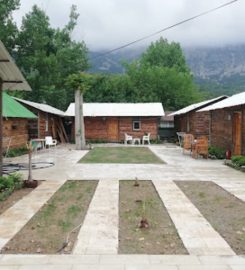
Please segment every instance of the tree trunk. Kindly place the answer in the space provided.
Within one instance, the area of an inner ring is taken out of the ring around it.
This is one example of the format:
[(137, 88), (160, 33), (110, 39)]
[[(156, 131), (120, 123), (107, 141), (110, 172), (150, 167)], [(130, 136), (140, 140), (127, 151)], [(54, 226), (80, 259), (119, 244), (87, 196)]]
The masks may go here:
[(84, 117), (83, 114), (83, 93), (80, 93), (80, 115), (81, 131), (81, 149), (86, 149), (85, 131)]
[(77, 150), (81, 150), (81, 123), (80, 102), (81, 102), (80, 95), (80, 90), (76, 90), (75, 95), (75, 138), (76, 148)]
[(29, 168), (28, 181), (32, 181), (32, 146), (30, 142), (28, 154), (29, 162)]
[(82, 150), (86, 149), (85, 129), (85, 127), (83, 113), (83, 95), (80, 90), (77, 90), (75, 93), (75, 133), (76, 149), (78, 150)]

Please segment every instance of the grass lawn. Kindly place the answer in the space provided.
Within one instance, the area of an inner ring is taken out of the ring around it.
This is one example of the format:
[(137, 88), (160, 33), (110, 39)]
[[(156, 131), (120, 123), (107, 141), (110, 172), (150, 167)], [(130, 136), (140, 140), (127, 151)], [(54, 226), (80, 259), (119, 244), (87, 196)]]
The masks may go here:
[(154, 163), (159, 164), (165, 163), (155, 155), (152, 151), (145, 147), (96, 147), (87, 153), (80, 161), (80, 163), (129, 163), (146, 164), (150, 164)]

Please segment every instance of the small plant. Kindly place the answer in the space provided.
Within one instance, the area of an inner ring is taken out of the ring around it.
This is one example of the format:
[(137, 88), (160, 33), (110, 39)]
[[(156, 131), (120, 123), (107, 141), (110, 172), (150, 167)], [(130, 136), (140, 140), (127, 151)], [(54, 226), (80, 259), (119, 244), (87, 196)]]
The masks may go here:
[(142, 203), (142, 217), (139, 224), (139, 228), (149, 228), (149, 223), (146, 217), (146, 202), (145, 199)]
[(234, 156), (230, 159), (232, 160), (232, 164), (239, 168), (243, 166), (245, 166), (245, 156)]
[(19, 189), (23, 186), (23, 183), (22, 178), (20, 174), (15, 173), (7, 176), (4, 176), (0, 177), (0, 201), (2, 201), (6, 199), (14, 190)]
[(9, 149), (7, 153), (5, 153), (5, 156), (8, 157), (15, 157), (23, 155), (28, 153), (28, 150), (26, 146), (21, 147), (17, 148)]
[(217, 159), (225, 159), (225, 151), (226, 153), (225, 149), (219, 147), (213, 146), (209, 146), (208, 152), (211, 157), (215, 157)]
[(137, 187), (140, 185), (137, 177), (136, 177), (134, 182), (134, 186)]

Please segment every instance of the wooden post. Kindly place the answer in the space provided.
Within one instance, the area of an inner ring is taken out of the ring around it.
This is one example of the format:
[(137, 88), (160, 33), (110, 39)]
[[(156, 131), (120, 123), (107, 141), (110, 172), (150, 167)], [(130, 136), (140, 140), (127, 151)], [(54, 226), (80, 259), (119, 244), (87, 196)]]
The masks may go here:
[(80, 106), (81, 101), (80, 97), (81, 93), (80, 90), (76, 90), (75, 95), (75, 138), (76, 148), (77, 150), (81, 150), (82, 147), (81, 142), (81, 115), (80, 111), (81, 105)]
[(28, 181), (32, 181), (32, 150), (33, 152), (31, 141), (28, 146), (28, 152), (29, 166)]
[(2, 109), (3, 105), (3, 97), (2, 93), (3, 85), (3, 81), (1, 77), (0, 78), (0, 176), (4, 175), (3, 174), (3, 124), (2, 115), (3, 107)]
[(82, 150), (86, 149), (85, 133), (85, 126), (84, 122), (83, 109), (83, 93), (80, 93), (80, 115), (81, 131), (81, 148)]

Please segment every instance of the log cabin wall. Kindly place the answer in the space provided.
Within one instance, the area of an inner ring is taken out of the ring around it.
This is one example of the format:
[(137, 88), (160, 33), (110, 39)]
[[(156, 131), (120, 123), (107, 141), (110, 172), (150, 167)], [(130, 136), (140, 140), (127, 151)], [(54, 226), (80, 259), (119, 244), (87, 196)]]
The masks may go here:
[(180, 132), (179, 131), (192, 134), (196, 137), (203, 136), (209, 136), (210, 128), (210, 112), (198, 112), (192, 111), (194, 112), (189, 112), (185, 114), (181, 115), (176, 115), (174, 118), (176, 132)]
[[(157, 139), (159, 122), (161, 117), (84, 117), (85, 125), (85, 134), (86, 140), (90, 140), (94, 141), (99, 140), (109, 142), (117, 142), (124, 141), (125, 132), (134, 137), (142, 138), (145, 133), (151, 133), (151, 139)], [(133, 121), (140, 121), (140, 130), (133, 130)], [(74, 125), (73, 123), (72, 132), (74, 135)]]
[(11, 138), (10, 148), (18, 148), (26, 145), (27, 141), (29, 140), (28, 131), (28, 119), (24, 118), (3, 118), (3, 149), (6, 150), (8, 146), (10, 140)]
[[(120, 141), (123, 141), (126, 133), (133, 136), (134, 137), (141, 138), (143, 137), (145, 133), (151, 133), (150, 139), (157, 139), (158, 135), (158, 130), (160, 119), (160, 117), (121, 117), (119, 123), (119, 129), (120, 133), (119, 134)], [(133, 121), (140, 121), (140, 129), (138, 130), (133, 130)]]
[(36, 120), (30, 120), (29, 123), (29, 137), (30, 139), (37, 138), (45, 138), (45, 136), (51, 136), (55, 139), (57, 139), (56, 132), (53, 132), (53, 125), (57, 125), (57, 124), (59, 120), (60, 116), (48, 113), (42, 111), (32, 107), (25, 104), (23, 105), (26, 107), (36, 115), (37, 115), (38, 119)]
[(233, 125), (234, 125), (234, 113), (238, 112), (241, 113), (241, 154), (245, 155), (245, 107), (244, 105), (242, 106), (237, 106), (229, 108), (215, 110), (211, 112), (211, 145), (223, 148), (227, 150), (231, 150), (233, 154), (234, 150)]

